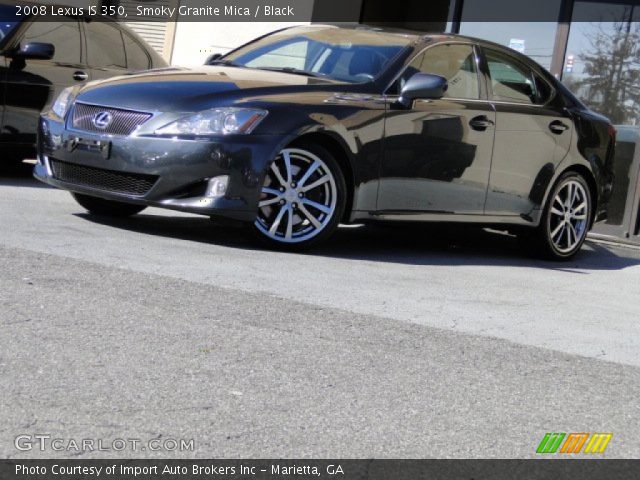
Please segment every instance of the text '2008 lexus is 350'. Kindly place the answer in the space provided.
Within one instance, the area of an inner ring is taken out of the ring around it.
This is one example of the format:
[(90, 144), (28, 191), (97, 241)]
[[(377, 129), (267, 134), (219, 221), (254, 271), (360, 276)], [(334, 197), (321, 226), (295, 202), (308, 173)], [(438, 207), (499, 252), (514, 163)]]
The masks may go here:
[(494, 43), (453, 35), (410, 35), (357, 28), (305, 26), (278, 31), (247, 44), (199, 68), (170, 68), (110, 79), (64, 90), (51, 109), (41, 114), (36, 178), (72, 192), (77, 201), (92, 214), (131, 216), (149, 205), (246, 222), (257, 236), (274, 247), (304, 248), (329, 237), (340, 222), (395, 221), (440, 221), (500, 225), (533, 240), (540, 250), (554, 259), (570, 258), (579, 250), (592, 223), (605, 218), (611, 187), (615, 131), (608, 120), (589, 110), (545, 70), (521, 54)]

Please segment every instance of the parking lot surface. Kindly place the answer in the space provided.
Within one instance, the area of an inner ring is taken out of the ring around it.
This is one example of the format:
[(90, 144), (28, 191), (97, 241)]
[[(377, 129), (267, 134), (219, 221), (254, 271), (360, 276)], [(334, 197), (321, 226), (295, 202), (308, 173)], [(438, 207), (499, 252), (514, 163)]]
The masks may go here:
[(162, 438), (194, 439), (195, 450), (184, 452), (115, 451), (82, 452), (80, 458), (167, 455), (183, 457), (531, 457), (545, 432), (613, 432), (606, 457), (640, 457), (640, 433), (635, 425), (640, 411), (640, 250), (589, 242), (575, 261), (552, 263), (528, 258), (510, 236), (475, 229), (404, 226), (343, 227), (329, 243), (305, 255), (260, 250), (239, 230), (221, 227), (204, 218), (149, 208), (134, 218), (116, 220), (89, 216), (64, 192), (44, 187), (30, 178), (27, 169), (0, 175), (0, 343), (0, 457), (76, 457), (77, 451), (18, 451), (14, 445), (16, 435), (42, 433), (65, 439)]

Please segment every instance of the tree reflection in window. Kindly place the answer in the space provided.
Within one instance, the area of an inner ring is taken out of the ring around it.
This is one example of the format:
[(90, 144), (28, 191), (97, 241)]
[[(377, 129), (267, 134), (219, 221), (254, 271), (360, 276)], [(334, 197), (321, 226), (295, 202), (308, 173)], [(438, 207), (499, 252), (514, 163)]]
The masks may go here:
[(589, 10), (589, 18), (601, 18), (600, 22), (576, 22), (572, 24), (563, 72), (563, 83), (581, 98), (584, 103), (594, 110), (610, 118), (614, 124), (640, 125), (640, 21), (640, 8), (636, 5), (608, 4), (588, 2), (576, 2), (574, 9), (574, 16), (579, 15), (585, 19), (585, 10)]

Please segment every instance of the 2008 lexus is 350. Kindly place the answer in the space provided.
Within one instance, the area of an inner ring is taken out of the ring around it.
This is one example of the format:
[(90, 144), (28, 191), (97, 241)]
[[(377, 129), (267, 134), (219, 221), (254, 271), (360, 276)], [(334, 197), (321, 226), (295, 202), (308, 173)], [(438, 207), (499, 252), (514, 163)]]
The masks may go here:
[(245, 222), (253, 233), (270, 245), (298, 250), (324, 240), (342, 223), (378, 221), (467, 222), (500, 227), (523, 236), (550, 258), (570, 259), (580, 248), (593, 222), (604, 219), (611, 188), (615, 130), (607, 119), (589, 110), (549, 73), (523, 55), (497, 44), (455, 35), (410, 35), (370, 29), (312, 25), (285, 29), (257, 39), (199, 68), (169, 68), (118, 77), (67, 89), (40, 118), (36, 178), (70, 192), (90, 214), (128, 216), (154, 206)]

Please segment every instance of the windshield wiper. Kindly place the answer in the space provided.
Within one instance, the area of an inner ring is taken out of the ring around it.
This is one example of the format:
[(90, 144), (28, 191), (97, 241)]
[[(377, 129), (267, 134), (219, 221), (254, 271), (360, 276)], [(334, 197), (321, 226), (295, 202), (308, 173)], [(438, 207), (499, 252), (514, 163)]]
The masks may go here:
[(212, 66), (216, 65), (229, 66), (242, 68), (246, 68), (244, 65), (238, 64), (230, 60), (215, 60), (210, 63), (207, 64)]
[(281, 72), (302, 75), (310, 77), (318, 78), (322, 78), (326, 77), (326, 74), (319, 73), (315, 72), (310, 72), (305, 70), (299, 69), (292, 67), (256, 67), (256, 69), (261, 70)]

